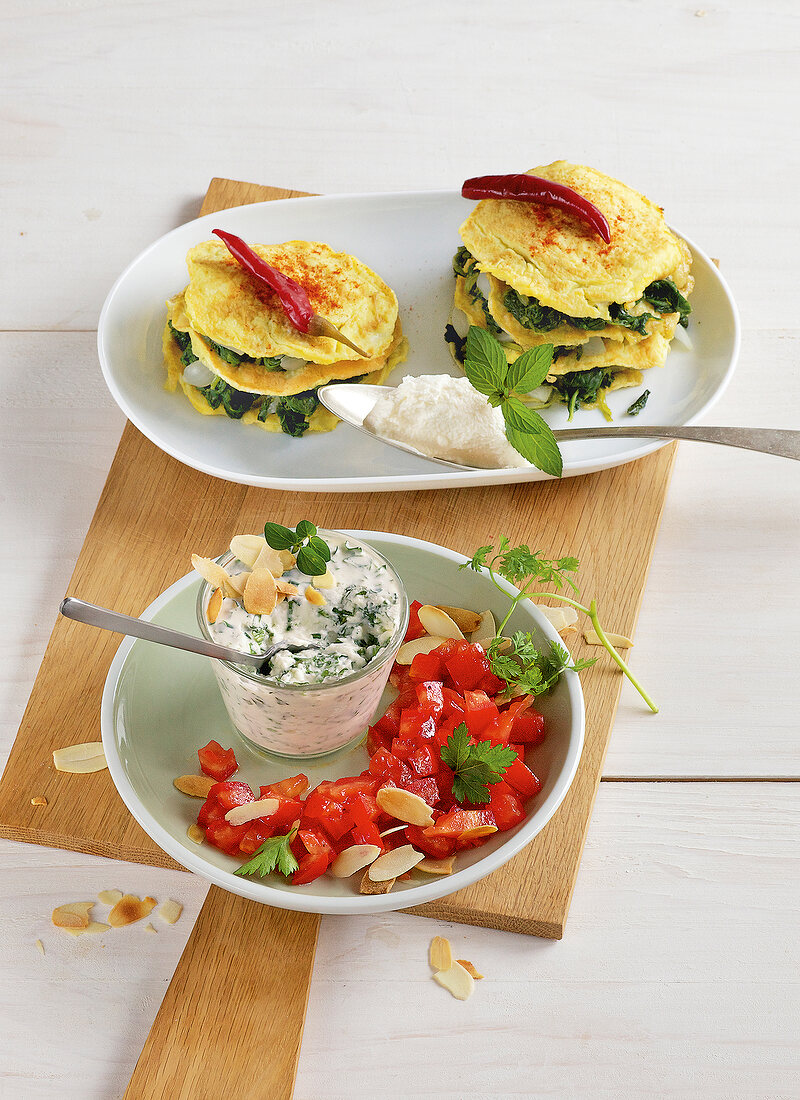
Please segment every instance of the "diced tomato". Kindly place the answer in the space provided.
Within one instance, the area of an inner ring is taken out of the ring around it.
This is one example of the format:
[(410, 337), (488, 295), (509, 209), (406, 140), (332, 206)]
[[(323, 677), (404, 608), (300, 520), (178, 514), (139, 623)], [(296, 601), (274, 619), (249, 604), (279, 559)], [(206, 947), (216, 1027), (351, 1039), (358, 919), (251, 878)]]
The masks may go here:
[(224, 820), (210, 822), (206, 828), (206, 838), (209, 843), (230, 855), (235, 855), (239, 850), (240, 844), (248, 830), (248, 824), (234, 826)]
[(311, 882), (326, 872), (329, 865), (329, 859), (322, 853), (300, 855), (298, 862), (298, 870), (294, 872), (291, 879), (292, 885), (303, 885)]
[(490, 667), (485, 653), (481, 647), (465, 642), (456, 642), (457, 647), (444, 663), (451, 678), (456, 687), (462, 691), (475, 689), (485, 676), (490, 673)]
[(433, 836), (428, 836), (422, 827), (410, 825), (405, 829), (405, 835), (408, 843), (432, 858), (441, 859), (452, 855), (455, 849), (455, 839), (441, 835)]
[(399, 732), (401, 738), (406, 739), (414, 737), (433, 738), (436, 730), (436, 722), (425, 706), (408, 707), (402, 711)]
[(445, 744), (453, 733), (455, 729), (465, 721), (465, 714), (453, 712), (443, 718), (435, 734), (435, 741), (441, 746)]
[(468, 830), (484, 825), (495, 825), (495, 820), (491, 811), (487, 809), (475, 810), (467, 810), (456, 808), (436, 819), (434, 825), (425, 829), (426, 836), (447, 836), (455, 838)]
[(216, 740), (211, 740), (207, 745), (197, 751), (201, 769), (206, 774), (219, 782), (229, 779), (238, 769), (238, 764), (233, 749), (224, 749)]
[(240, 781), (225, 781), (217, 783), (210, 788), (208, 798), (213, 799), (226, 812), (236, 806), (240, 806), (255, 800), (255, 796), (249, 785)]
[(239, 845), (239, 851), (246, 855), (252, 855), (269, 838), (279, 834), (277, 826), (266, 823), (264, 819), (257, 819), (249, 824), (249, 827), (242, 838)]
[(478, 685), (479, 689), (485, 691), (491, 698), (506, 688), (506, 682), (490, 672), (484, 676)]
[(432, 807), (435, 807), (439, 799), (439, 791), (437, 783), (435, 779), (431, 777), (408, 780), (404, 785), (404, 789), (420, 797)]
[(384, 732), (377, 724), (368, 728), (366, 743), (366, 748), (370, 757), (376, 753), (380, 748), (390, 750), (393, 733)]
[(392, 736), (396, 735), (399, 730), (401, 711), (401, 707), (396, 699), (389, 706), (384, 714), (375, 725), (381, 732)]
[(262, 798), (266, 797), (281, 796), (288, 798), (295, 798), (304, 794), (308, 788), (309, 784), (308, 778), (305, 774), (299, 773), (298, 775), (264, 786), (260, 788)]
[(356, 795), (361, 794), (374, 795), (380, 785), (380, 780), (368, 773), (356, 776), (344, 777), (329, 785), (329, 796), (335, 800), (346, 803)]
[(279, 805), (275, 812), (267, 817), (260, 818), (256, 820), (267, 821), (276, 827), (276, 834), (284, 831), (304, 814), (305, 803), (299, 799), (287, 798), (279, 794), (271, 793), (270, 786), (261, 786), (260, 791), (260, 798), (277, 798)]
[[(352, 832), (354, 844), (372, 844), (383, 847), (379, 831), (372, 816), (371, 809), (364, 796), (359, 795), (352, 800), (349, 807), (349, 811), (354, 822), (354, 826)], [(377, 802), (374, 806), (377, 810)]]
[(485, 692), (478, 690), (464, 690), (464, 698), (466, 714), (465, 720), (470, 733), (474, 736), (478, 736), (498, 718), (499, 712), (497, 705), (488, 696)]
[(415, 655), (409, 669), (409, 677), (412, 682), (424, 682), (442, 680), (442, 667), (441, 658), (436, 648), (428, 653), (422, 653)]
[(545, 719), (540, 713), (531, 708), (516, 716), (513, 725), (513, 735), (516, 740), (528, 744), (539, 744), (545, 737)]
[(416, 746), (406, 759), (409, 766), (419, 777), (435, 776), (439, 770), (440, 762), (438, 754), (427, 744)]
[(448, 715), (455, 713), (463, 716), (466, 712), (465, 702), (462, 696), (457, 692), (451, 688), (443, 686), (443, 694), (444, 714)]
[(418, 742), (412, 738), (398, 737), (393, 740), (391, 747), (391, 754), (401, 761), (407, 761), (412, 752), (417, 748)]
[(408, 688), (411, 683), (409, 675), (409, 666), (405, 666), (395, 663), (392, 668), (389, 678), (389, 683), (397, 689), (401, 693)]
[(386, 750), (381, 749), (370, 759), (369, 770), (374, 775), (386, 779), (391, 779), (397, 785), (401, 783), (403, 772), (403, 762)]
[(438, 681), (426, 681), (416, 685), (416, 692), (420, 707), (436, 719), (441, 717), (444, 707), (443, 685)]
[(419, 619), (419, 610), (422, 606), (420, 601), (414, 600), (409, 607), (409, 621), (407, 630), (403, 641), (409, 641), (420, 637), (426, 633), (426, 632)]
[(525, 765), (522, 759), (518, 756), (506, 769), (503, 777), (505, 781), (525, 798), (531, 797), (541, 791), (541, 783), (534, 773)]
[(206, 826), (212, 823), (223, 820), (227, 811), (219, 805), (217, 800), (209, 795), (198, 812), (197, 823), (202, 826)]
[(525, 819), (526, 813), (521, 800), (517, 793), (502, 780), (490, 787), (490, 801), (489, 805), (499, 831), (505, 831), (514, 827)]

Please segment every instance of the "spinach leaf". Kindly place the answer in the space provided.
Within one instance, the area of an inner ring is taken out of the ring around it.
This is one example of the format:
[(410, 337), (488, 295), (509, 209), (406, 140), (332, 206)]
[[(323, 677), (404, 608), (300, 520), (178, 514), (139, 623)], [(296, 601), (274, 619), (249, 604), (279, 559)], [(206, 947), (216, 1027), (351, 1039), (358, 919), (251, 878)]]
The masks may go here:
[(678, 290), (673, 280), (667, 278), (654, 281), (646, 287), (643, 297), (651, 306), (661, 314), (678, 312), (680, 314), (679, 323), (685, 329), (688, 325), (688, 318), (693, 310), (687, 300)]
[(554, 388), (568, 408), (570, 421), (573, 417), (576, 408), (587, 404), (591, 404), (597, 401), (600, 390), (606, 387), (610, 384), (612, 376), (603, 367), (585, 371), (567, 373), (556, 380), (553, 384)]
[(173, 326), (171, 321), (167, 322), (173, 338), (177, 344), (181, 351), (181, 361), (185, 367), (199, 358), (193, 352), (189, 333), (178, 330)]
[(643, 336), (647, 336), (647, 322), (652, 319), (652, 314), (646, 313), (635, 315), (628, 313), (622, 305), (612, 303), (609, 307), (609, 313), (613, 323), (627, 329), (635, 332)]
[(270, 370), (281, 370), (282, 357), (261, 357), (255, 358), (222, 346), (216, 343), (206, 336), (205, 338), (211, 349), (225, 362), (235, 367), (243, 363), (250, 363), (263, 366)]
[(627, 414), (632, 416), (636, 415), (644, 409), (650, 395), (650, 390), (646, 390), (627, 408)]
[(604, 328), (607, 323), (601, 318), (579, 317), (571, 317), (553, 308), (544, 306), (533, 296), (524, 298), (511, 288), (504, 295), (503, 304), (508, 311), (521, 325), (538, 333), (548, 332), (564, 324), (568, 324), (583, 330), (594, 331)]
[(445, 328), (444, 333), (445, 342), (451, 346), (454, 356), (459, 363), (463, 366), (466, 355), (466, 337), (461, 337), (456, 330), (453, 325), (448, 323)]
[(477, 285), (477, 280), (481, 273), (474, 258), (465, 247), (461, 246), (457, 251), (453, 259), (453, 270), (455, 275), (460, 276), (465, 280), (465, 289), (472, 302), (480, 306), (486, 321), (487, 330), (495, 335), (499, 335), (502, 330), (490, 313), (487, 299)]
[(239, 419), (254, 405), (259, 396), (237, 390), (220, 378), (216, 378), (214, 382), (205, 387), (199, 388), (210, 407), (215, 409), (222, 405), (227, 416), (233, 419)]

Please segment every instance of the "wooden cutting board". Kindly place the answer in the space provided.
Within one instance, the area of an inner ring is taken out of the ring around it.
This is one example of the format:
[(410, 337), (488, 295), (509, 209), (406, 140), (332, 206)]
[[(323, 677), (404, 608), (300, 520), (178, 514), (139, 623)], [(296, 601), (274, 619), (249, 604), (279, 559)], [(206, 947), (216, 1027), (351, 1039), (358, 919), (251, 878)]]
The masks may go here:
[[(135, 615), (186, 571), (191, 551), (219, 554), (237, 531), (260, 529), (266, 517), (292, 525), (305, 516), (322, 526), (390, 531), (439, 543), (467, 555), (502, 535), (529, 544), (550, 557), (580, 557), (582, 595), (597, 599), (608, 628), (633, 635), (677, 445), (673, 443), (632, 464), (565, 481), (461, 489), (352, 494), (286, 493), (230, 484), (191, 470), (164, 454), (127, 424), (69, 586), (69, 593)], [(169, 1100), (198, 1096), (198, 1073), (214, 1094), (234, 1088), (238, 1096), (291, 1097), (319, 922), (318, 916), (274, 911), (212, 887), (174, 976), (126, 1094), (127, 1100), (156, 1096)], [(58, 618), (0, 786), (0, 836), (161, 866), (178, 867), (137, 825), (117, 795), (107, 771), (85, 776), (64, 775), (52, 767), (53, 748), (99, 738), (100, 700), (105, 677), (120, 638)], [(554, 938), (562, 934), (622, 683), (615, 666), (602, 659), (582, 676), (587, 710), (586, 743), (576, 778), (560, 809), (542, 833), (518, 856), (486, 879), (437, 902), (409, 910), (420, 915)], [(200, 213), (302, 194), (215, 178)], [(216, 1000), (202, 994), (220, 983), (254, 991), (220, 1019)], [(281, 1023), (269, 1058), (264, 1059), (264, 1024), (277, 1014)], [(577, 656), (598, 654), (580, 641), (572, 647)], [(34, 795), (45, 795), (47, 806), (31, 806)], [(237, 984), (237, 967), (247, 970)]]

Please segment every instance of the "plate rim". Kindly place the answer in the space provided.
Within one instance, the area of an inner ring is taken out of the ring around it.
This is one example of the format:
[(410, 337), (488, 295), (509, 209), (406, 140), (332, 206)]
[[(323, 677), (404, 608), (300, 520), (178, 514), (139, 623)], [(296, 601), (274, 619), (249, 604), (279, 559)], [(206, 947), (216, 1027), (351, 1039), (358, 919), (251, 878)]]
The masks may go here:
[[(575, 730), (568, 746), (562, 777), (563, 789), (552, 791), (535, 813), (545, 811), (534, 832), (527, 833), (524, 825), (498, 849), (471, 866), (397, 894), (338, 896), (329, 897), (273, 888), (268, 882), (252, 882), (216, 867), (188, 848), (159, 823), (143, 805), (125, 771), (116, 743), (114, 714), (117, 691), (123, 669), (134, 647), (148, 644), (134, 638), (125, 638), (119, 647), (111, 663), (105, 680), (100, 709), (101, 737), (112, 782), (128, 811), (160, 849), (185, 868), (224, 890), (276, 908), (327, 915), (355, 915), (394, 911), (438, 900), (481, 880), (501, 867), (539, 835), (563, 802), (574, 781), (585, 743), (585, 703), (579, 676), (572, 672), (564, 673)], [(389, 532), (346, 530), (342, 532), (369, 541), (370, 537), (388, 539), (458, 564), (465, 560), (465, 556), (435, 543)], [(203, 580), (193, 573), (188, 573), (177, 580), (151, 602), (139, 617), (150, 619), (181, 593)], [(526, 608), (547, 638), (561, 642), (560, 636), (533, 603)], [(499, 578), (503, 587), (513, 593), (513, 586)], [(487, 861), (489, 866), (479, 870)]]
[[(451, 189), (378, 192), (355, 192), (331, 195), (310, 195), (248, 203), (201, 215), (169, 230), (148, 245), (129, 262), (114, 282), (105, 299), (98, 319), (97, 350), (104, 381), (115, 402), (130, 422), (161, 451), (190, 468), (232, 483), (272, 489), (287, 489), (304, 492), (402, 491), (408, 489), (438, 489), (555, 480), (538, 470), (524, 467), (508, 470), (450, 471), (443, 473), (440, 468), (415, 473), (372, 476), (289, 478), (266, 475), (236, 473), (188, 455), (167, 440), (133, 409), (117, 385), (104, 342), (115, 298), (133, 270), (165, 242), (191, 225), (201, 225), (221, 215), (237, 214), (242, 211), (300, 203), (325, 204), (402, 200), (409, 202), (461, 197), (459, 191)], [(695, 414), (676, 422), (676, 426), (692, 425), (701, 420), (723, 396), (737, 366), (741, 345), (741, 321), (739, 311), (727, 280), (704, 250), (677, 229), (672, 229), (704, 263), (724, 295), (733, 320), (730, 360), (717, 387)], [(656, 440), (635, 446), (624, 454), (607, 459), (589, 459), (564, 463), (564, 476), (579, 476), (626, 464), (659, 450), (670, 442)]]

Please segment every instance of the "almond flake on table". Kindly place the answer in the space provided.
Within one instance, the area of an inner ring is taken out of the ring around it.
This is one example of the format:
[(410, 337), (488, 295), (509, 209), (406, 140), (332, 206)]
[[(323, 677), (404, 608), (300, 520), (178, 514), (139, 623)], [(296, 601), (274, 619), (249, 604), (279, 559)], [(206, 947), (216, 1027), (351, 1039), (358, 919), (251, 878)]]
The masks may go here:
[(98, 898), (101, 903), (111, 906), (115, 905), (123, 898), (123, 892), (117, 889), (109, 889), (98, 892)]
[(110, 928), (109, 924), (100, 922), (90, 921), (86, 928), (66, 928), (63, 930), (71, 935), (76, 936), (100, 934), (106, 931)]
[(66, 903), (54, 909), (51, 916), (53, 925), (62, 929), (85, 928), (89, 926), (89, 913), (94, 903), (93, 901), (79, 901), (81, 902)]
[(462, 959), (458, 959), (457, 962), (464, 967), (474, 980), (482, 980), (485, 976), (477, 970), (473, 963), (468, 960)]
[(474, 991), (474, 979), (464, 966), (458, 962), (454, 961), (449, 969), (438, 971), (432, 975), (433, 980), (449, 991), (454, 998), (461, 1000), (467, 1000)]
[(183, 911), (183, 905), (173, 899), (166, 899), (160, 906), (157, 912), (160, 918), (170, 925), (174, 925), (180, 917)]
[(35, 941), (35, 945), (40, 954), (43, 956), (45, 955), (45, 949), (43, 943), (40, 938)]
[(440, 936), (435, 936), (431, 941), (429, 949), (429, 961), (432, 968), (436, 971), (449, 970), (453, 963), (453, 958), (451, 945), (448, 939)]
[(144, 928), (144, 932), (148, 932), (153, 934), (157, 934), (157, 931), (150, 921)]
[(571, 628), (578, 621), (578, 613), (575, 608), (567, 607), (554, 607), (538, 604), (533, 605), (541, 612), (558, 632)]
[(113, 927), (122, 927), (138, 921), (149, 915), (156, 904), (156, 900), (149, 896), (142, 899), (136, 896), (128, 894), (122, 897), (114, 906), (108, 916), (109, 923)]
[(47, 806), (48, 803), (46, 798), (43, 796), (35, 796), (31, 798), (30, 803), (33, 806)]

